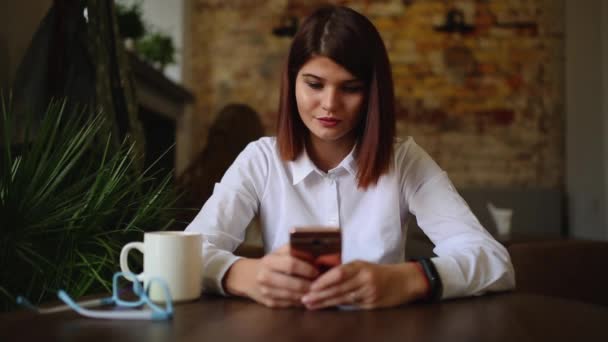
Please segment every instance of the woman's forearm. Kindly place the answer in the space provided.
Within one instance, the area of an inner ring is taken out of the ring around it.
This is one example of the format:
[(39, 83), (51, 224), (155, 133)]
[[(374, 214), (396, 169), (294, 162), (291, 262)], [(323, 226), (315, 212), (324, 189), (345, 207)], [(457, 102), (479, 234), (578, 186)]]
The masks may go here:
[(254, 286), (257, 273), (258, 264), (261, 260), (257, 259), (248, 259), (244, 258), (236, 261), (229, 269), (226, 273), (223, 280), (223, 284), (225, 292), (231, 295), (246, 297), (248, 296), (248, 291)]

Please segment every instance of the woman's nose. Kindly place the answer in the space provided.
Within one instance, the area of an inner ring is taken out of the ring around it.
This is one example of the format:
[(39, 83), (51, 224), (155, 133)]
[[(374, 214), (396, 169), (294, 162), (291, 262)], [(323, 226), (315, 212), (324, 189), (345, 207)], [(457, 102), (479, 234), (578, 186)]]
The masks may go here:
[(336, 109), (339, 102), (339, 98), (338, 97), (339, 95), (336, 89), (334, 88), (327, 87), (324, 92), (322, 102), (322, 108), (327, 111), (330, 112), (334, 111)]

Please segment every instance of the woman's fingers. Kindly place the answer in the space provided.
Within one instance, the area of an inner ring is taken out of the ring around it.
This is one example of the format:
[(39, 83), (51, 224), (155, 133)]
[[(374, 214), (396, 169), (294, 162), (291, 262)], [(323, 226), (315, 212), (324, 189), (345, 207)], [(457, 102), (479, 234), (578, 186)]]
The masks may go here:
[(288, 254), (282, 254), (276, 253), (262, 259), (262, 263), (271, 269), (286, 274), (314, 280), (319, 274), (318, 270), (311, 264), (302, 260), (296, 258)]
[(352, 278), (357, 274), (359, 269), (361, 266), (358, 261), (352, 263), (346, 264), (335, 267), (326, 272), (313, 282), (311, 289), (313, 291), (320, 291), (327, 288), (332, 287), (345, 282)]
[(308, 308), (313, 309), (333, 306), (341, 304), (354, 304), (362, 299), (357, 293), (361, 290), (361, 285), (357, 279), (352, 278), (349, 280), (339, 285), (316, 291), (312, 291), (303, 297), (302, 296), (302, 301)]
[(261, 300), (261, 303), (270, 308), (285, 308), (302, 306), (302, 304), (295, 301), (277, 299), (268, 297)]
[(334, 297), (329, 297), (325, 299), (314, 302), (309, 303), (305, 302), (304, 303), (308, 309), (313, 310), (341, 305), (353, 305), (358, 306), (364, 302), (359, 296), (355, 290), (350, 292), (344, 293)]
[(304, 261), (298, 259), (290, 255), (289, 246), (286, 245), (261, 259), (260, 265), (256, 276), (257, 290), (256, 301), (257, 301), (269, 307), (278, 308), (298, 306), (303, 306), (301, 299), (310, 289), (311, 279), (318, 277), (318, 271), (310, 264)]
[(354, 262), (333, 268), (324, 274), (312, 284), (310, 292), (302, 298), (303, 303), (310, 309), (314, 309), (333, 306), (343, 304), (354, 304), (354, 301), (359, 301), (357, 293), (365, 285), (360, 278), (360, 274), (363, 264), (359, 262)]
[(257, 281), (260, 286), (264, 286), (274, 288), (279, 288), (303, 294), (310, 290), (311, 281), (300, 277), (296, 277), (269, 269), (264, 269), (259, 272), (257, 276)]
[[(424, 283), (419, 278), (423, 276), (412, 262), (401, 265), (380, 265), (362, 261), (356, 261), (335, 267), (312, 281), (317, 272), (311, 265), (288, 254), (274, 253), (262, 259), (256, 268), (255, 291), (250, 292), (250, 296), (260, 303), (270, 307), (284, 307), (305, 305), (308, 309), (317, 309), (342, 305), (353, 305), (365, 309), (392, 306), (411, 301), (419, 297), (417, 287), (424, 289)], [(417, 286), (421, 282), (423, 286)]]
[(262, 285), (264, 286), (260, 286), (260, 291), (263, 296), (267, 298), (271, 298), (279, 300), (290, 301), (302, 305), (301, 299), (304, 293), (289, 290), (282, 288), (278, 288), (270, 286)]

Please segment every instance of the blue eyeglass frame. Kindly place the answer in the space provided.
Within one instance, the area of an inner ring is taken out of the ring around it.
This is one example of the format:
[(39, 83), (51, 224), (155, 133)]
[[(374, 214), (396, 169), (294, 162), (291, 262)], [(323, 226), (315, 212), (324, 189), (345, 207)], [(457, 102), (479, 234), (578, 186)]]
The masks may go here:
[[(93, 318), (112, 319), (155, 320), (170, 320), (173, 316), (173, 309), (172, 298), (167, 284), (164, 279), (157, 277), (149, 279), (145, 289), (132, 273), (118, 272), (113, 275), (112, 288), (113, 289), (111, 297), (78, 302), (74, 301), (64, 290), (58, 290), (58, 297), (67, 305), (62, 305), (50, 308), (42, 309), (36, 307), (30, 303), (27, 299), (22, 296), (17, 296), (17, 303), (41, 314), (48, 314), (57, 312), (66, 311), (71, 309), (84, 316)], [(121, 276), (133, 282), (132, 291), (139, 298), (133, 301), (125, 300), (119, 297), (120, 290), (118, 284)], [(160, 285), (165, 295), (165, 307), (163, 308), (154, 303), (147, 294), (152, 284)], [(119, 307), (134, 308), (146, 305), (152, 310), (124, 310), (118, 311), (96, 310), (91, 310), (86, 308), (114, 304)]]

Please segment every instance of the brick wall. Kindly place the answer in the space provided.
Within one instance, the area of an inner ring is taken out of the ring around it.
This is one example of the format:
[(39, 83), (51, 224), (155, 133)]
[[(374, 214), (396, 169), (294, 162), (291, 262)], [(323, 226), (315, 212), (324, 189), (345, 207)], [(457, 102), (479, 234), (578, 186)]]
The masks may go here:
[[(469, 0), (454, 1), (432, 0), (386, 0), (382, 1), (338, 1), (367, 15), (376, 25), (385, 41), (393, 67), (397, 98), (398, 136), (412, 135), (448, 173), (457, 186), (527, 186), (560, 187), (563, 181), (564, 166), (563, 39), (563, 7), (561, 1), (543, 0)], [(205, 142), (206, 130), (215, 113), (228, 103), (239, 102), (252, 106), (261, 116), (267, 133), (274, 134), (279, 82), (279, 72), (290, 42), (289, 38), (273, 36), (272, 31), (285, 15), (304, 16), (323, 1), (285, 0), (190, 0), (185, 11), (189, 16), (185, 39), (190, 45), (185, 56), (187, 68), (185, 82), (197, 96), (193, 128), (193, 150), (200, 150)], [(441, 31), (447, 13), (452, 6), (462, 13), (471, 30), (464, 34)]]

